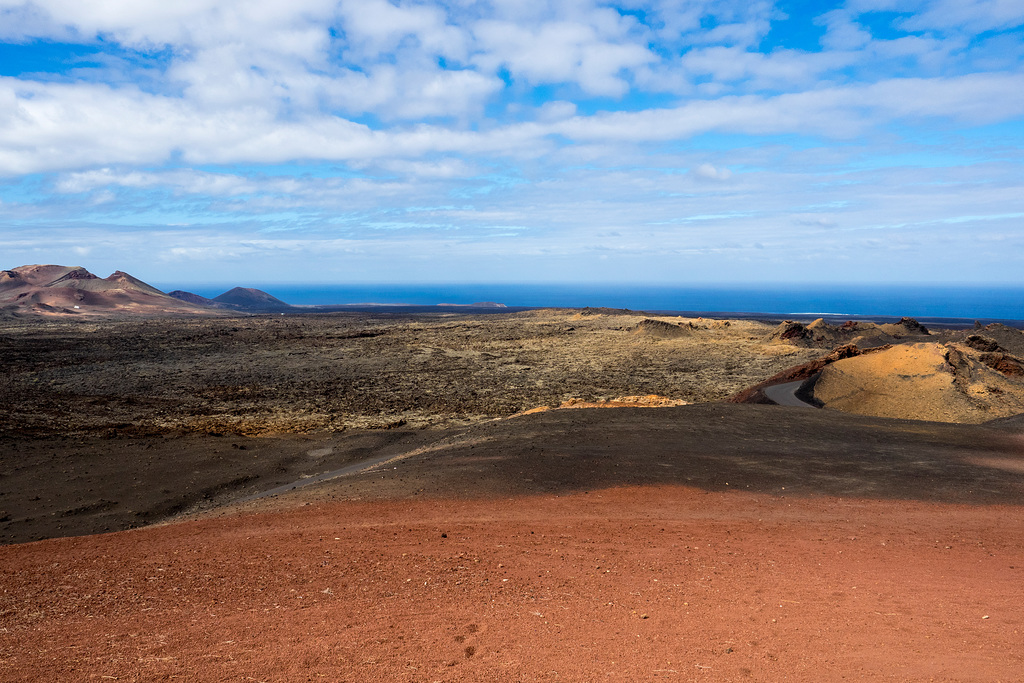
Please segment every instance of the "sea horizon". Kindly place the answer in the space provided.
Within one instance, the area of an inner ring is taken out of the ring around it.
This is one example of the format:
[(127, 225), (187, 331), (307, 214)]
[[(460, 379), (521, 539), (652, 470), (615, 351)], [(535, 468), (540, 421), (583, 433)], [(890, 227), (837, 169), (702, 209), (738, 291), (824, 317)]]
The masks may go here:
[[(443, 304), (465, 305), (489, 301), (511, 307), (546, 308), (606, 307), (644, 311), (703, 312), (831, 317), (854, 316), (941, 318), (1024, 321), (1024, 286), (998, 285), (809, 285), (747, 284), (739, 285), (591, 284), (541, 283), (519, 284), (458, 283), (454, 284), (244, 284), (237, 285), (260, 289), (294, 306), (375, 305), (429, 306)], [(163, 285), (163, 291), (181, 289), (212, 298), (232, 288), (223, 284)]]

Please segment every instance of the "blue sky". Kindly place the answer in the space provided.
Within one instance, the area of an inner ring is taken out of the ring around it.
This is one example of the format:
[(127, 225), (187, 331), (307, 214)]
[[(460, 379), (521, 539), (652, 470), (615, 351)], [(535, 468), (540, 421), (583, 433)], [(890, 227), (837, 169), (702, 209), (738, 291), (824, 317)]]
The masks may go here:
[(623, 2), (516, 0), (420, 2), (377, 0), (0, 0), (0, 267), (45, 262), (87, 266), (103, 276), (118, 268), (155, 282), (256, 284), (318, 282), (587, 282), (732, 283), (957, 282), (1020, 284), (1024, 261), (1024, 0), (851, 0), (847, 2), (680, 0)]

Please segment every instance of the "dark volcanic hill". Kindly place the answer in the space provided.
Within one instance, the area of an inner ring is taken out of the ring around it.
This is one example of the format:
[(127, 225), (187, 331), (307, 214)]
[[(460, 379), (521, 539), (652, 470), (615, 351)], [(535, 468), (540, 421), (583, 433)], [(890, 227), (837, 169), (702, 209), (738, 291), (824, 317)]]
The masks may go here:
[(179, 300), (201, 306), (216, 307), (220, 306), (220, 304), (211, 299), (191, 292), (180, 290), (175, 290), (168, 293), (169, 296)]
[(216, 297), (212, 301), (217, 303), (226, 304), (245, 310), (261, 311), (274, 310), (289, 310), (292, 306), (263, 291), (251, 288), (236, 287)]
[(55, 265), (28, 265), (0, 272), (0, 311), (12, 314), (96, 314), (105, 315), (127, 313), (141, 314), (190, 313), (204, 312), (203, 308), (171, 297), (142, 281), (122, 271), (117, 271), (106, 278), (100, 278), (84, 268)]

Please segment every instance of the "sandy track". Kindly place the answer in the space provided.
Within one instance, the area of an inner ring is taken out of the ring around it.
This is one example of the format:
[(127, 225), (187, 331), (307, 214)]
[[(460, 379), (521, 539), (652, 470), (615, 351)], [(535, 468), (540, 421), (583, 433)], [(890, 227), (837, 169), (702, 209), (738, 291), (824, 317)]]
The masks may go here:
[(921, 502), (786, 498), (761, 494), (707, 492), (677, 485), (471, 501), (396, 501), (301, 505), (269, 514), (235, 515), (100, 536), (60, 539), (0, 548), (0, 680), (240, 681), (353, 680), (443, 681), (466, 680), (792, 680), (1011, 681), (1024, 669), (1024, 615), (1019, 608), (1024, 565), (1024, 508), (1011, 506), (974, 507)]

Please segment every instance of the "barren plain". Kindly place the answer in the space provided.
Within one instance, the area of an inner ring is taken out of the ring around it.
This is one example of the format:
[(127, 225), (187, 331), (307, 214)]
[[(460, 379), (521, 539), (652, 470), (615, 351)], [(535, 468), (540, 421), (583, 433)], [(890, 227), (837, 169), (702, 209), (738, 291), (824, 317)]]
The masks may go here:
[(689, 321), (667, 318), (680, 335), (666, 340), (640, 324), (648, 317), (641, 314), (538, 310), (506, 315), (429, 314), (402, 316), (352, 314), (88, 321), (28, 318), (5, 322), (0, 335), (6, 401), (3, 431), (23, 433), (101, 433), (164, 434), (169, 432), (271, 434), (359, 428), (434, 427), (472, 423), (574, 398), (589, 400), (650, 393), (696, 402), (722, 399), (776, 371), (821, 355), (820, 350), (771, 343), (767, 338), (773, 325), (748, 321)]
[[(953, 424), (724, 401), (742, 390), (825, 356), (843, 333), (818, 327), (783, 340), (777, 323), (672, 318), (600, 309), (502, 314), (352, 314), (86, 320), (16, 318), (0, 326), (0, 577), (0, 680), (476, 681), (493, 680), (791, 680), (1012, 681), (1024, 670), (1021, 573), (1024, 569), (1024, 422), (1019, 416), (978, 424)], [(1005, 367), (1019, 332), (992, 328), (1003, 350), (987, 367)], [(884, 330), (886, 343), (922, 342), (912, 325)], [(986, 330), (935, 334), (935, 341), (956, 345)]]

